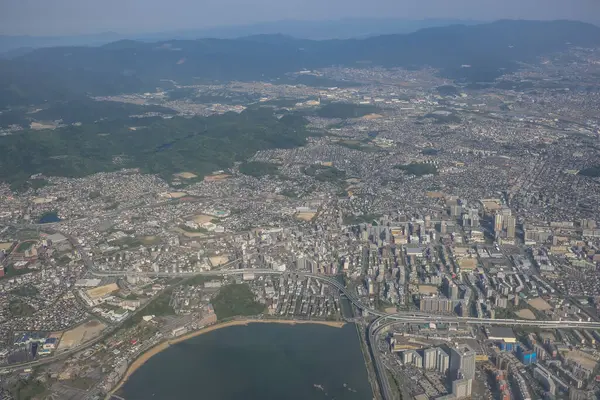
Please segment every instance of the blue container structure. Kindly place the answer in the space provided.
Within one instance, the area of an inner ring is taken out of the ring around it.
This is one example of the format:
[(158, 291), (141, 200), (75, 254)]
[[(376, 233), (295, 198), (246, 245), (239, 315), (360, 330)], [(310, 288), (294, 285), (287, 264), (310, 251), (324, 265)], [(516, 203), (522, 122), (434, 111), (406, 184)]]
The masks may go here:
[(535, 351), (529, 350), (526, 349), (521, 346), (520, 345), (517, 349), (517, 356), (518, 358), (523, 364), (528, 365), (532, 364), (537, 362), (537, 355)]

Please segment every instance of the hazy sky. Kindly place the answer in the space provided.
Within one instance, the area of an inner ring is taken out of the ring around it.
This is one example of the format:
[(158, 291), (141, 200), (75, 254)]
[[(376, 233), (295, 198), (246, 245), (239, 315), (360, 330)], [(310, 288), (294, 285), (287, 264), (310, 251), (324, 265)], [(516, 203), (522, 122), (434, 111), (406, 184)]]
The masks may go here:
[(67, 34), (94, 33), (112, 31), (122, 33), (150, 32), (241, 24), (288, 19), (311, 20), (326, 20), (359, 17), (378, 17), (416, 19), (433, 18), (449, 18), (487, 20), (506, 18), (533, 19), (569, 19), (600, 22), (600, 0), (0, 0), (0, 34), (58, 35)]

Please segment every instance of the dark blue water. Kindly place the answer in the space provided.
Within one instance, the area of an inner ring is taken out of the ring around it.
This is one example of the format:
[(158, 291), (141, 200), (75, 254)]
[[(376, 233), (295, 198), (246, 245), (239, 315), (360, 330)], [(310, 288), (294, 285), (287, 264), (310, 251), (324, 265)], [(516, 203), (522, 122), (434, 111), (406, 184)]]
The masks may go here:
[(347, 324), (342, 329), (319, 325), (252, 324), (247, 326), (234, 326), (213, 331), (172, 346), (152, 358), (132, 375), (118, 394), (129, 400), (182, 400), (191, 399), (222, 400), (306, 400), (317, 399), (358, 400), (373, 399), (355, 325)]
[(40, 218), (39, 223), (43, 224), (44, 223), (51, 223), (60, 222), (61, 220), (56, 212), (48, 212), (50, 213), (46, 213)]

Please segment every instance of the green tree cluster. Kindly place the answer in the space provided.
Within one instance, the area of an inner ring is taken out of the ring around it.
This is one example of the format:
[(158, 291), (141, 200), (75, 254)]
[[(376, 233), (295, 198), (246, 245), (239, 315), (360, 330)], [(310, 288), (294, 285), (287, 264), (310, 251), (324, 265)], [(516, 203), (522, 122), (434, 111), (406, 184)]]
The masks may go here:
[(251, 176), (258, 177), (269, 175), (278, 175), (278, 170), (277, 165), (271, 163), (263, 162), (254, 161), (250, 162), (245, 162), (240, 165), (239, 169), (241, 173), (247, 175)]
[(342, 103), (330, 103), (323, 106), (316, 111), (316, 113), (319, 117), (326, 118), (340, 118), (344, 119), (353, 118), (357, 118), (377, 112), (377, 107), (370, 105), (364, 104)]
[[(243, 161), (259, 150), (271, 148), (288, 148), (303, 145), (309, 133), (305, 129), (306, 119), (296, 116), (276, 117), (271, 109), (259, 108), (239, 113), (229, 113), (214, 116), (189, 118), (177, 117), (169, 119), (154, 118), (107, 121), (62, 128), (51, 131), (26, 131), (16, 135), (7, 136), (0, 139), (0, 179), (17, 185), (28, 181), (30, 176), (37, 173), (53, 176), (79, 177), (98, 172), (113, 171), (126, 167), (139, 168), (144, 172), (158, 174), (170, 181), (174, 173), (185, 171), (194, 172), (200, 177), (213, 171), (230, 168), (235, 161)], [(121, 162), (114, 162), (116, 156)]]
[(402, 170), (406, 172), (406, 174), (418, 176), (426, 175), (431, 174), (437, 174), (438, 172), (437, 168), (434, 164), (420, 163), (409, 163), (411, 164), (397, 165), (394, 168)]
[(326, 166), (320, 165), (312, 165), (304, 169), (305, 174), (313, 177), (317, 180), (323, 182), (337, 182), (346, 178), (346, 172), (333, 167)]
[(224, 319), (235, 316), (248, 316), (260, 314), (264, 312), (265, 306), (255, 300), (255, 296), (247, 284), (230, 284), (222, 288), (212, 302), (216, 314), (219, 319)]

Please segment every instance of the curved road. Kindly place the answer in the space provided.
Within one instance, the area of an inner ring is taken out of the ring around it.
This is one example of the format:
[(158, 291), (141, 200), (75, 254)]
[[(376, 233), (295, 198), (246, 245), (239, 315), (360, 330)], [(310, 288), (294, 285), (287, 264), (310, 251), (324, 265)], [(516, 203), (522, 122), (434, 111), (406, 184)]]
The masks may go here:
[(303, 277), (309, 277), (326, 282), (340, 291), (358, 308), (374, 316), (383, 317), (401, 322), (413, 322), (420, 323), (431, 322), (464, 323), (478, 325), (530, 326), (542, 326), (548, 328), (559, 328), (600, 329), (600, 322), (592, 321), (546, 321), (515, 319), (496, 319), (440, 315), (417, 312), (404, 312), (391, 314), (371, 308), (362, 303), (358, 297), (335, 278), (330, 276), (299, 271), (279, 271), (268, 269), (236, 269), (232, 270), (215, 270), (190, 273), (164, 273), (142, 272), (112, 271), (91, 271), (92, 274), (99, 277), (132, 275), (136, 276), (169, 277), (190, 277), (198, 275), (213, 276), (224, 276), (245, 274), (266, 275), (295, 275)]
[[(317, 279), (333, 286), (346, 296), (354, 306), (378, 318), (369, 325), (367, 337), (370, 351), (374, 361), (374, 366), (380, 389), (381, 394), (384, 400), (392, 400), (392, 394), (385, 369), (377, 347), (377, 337), (383, 330), (396, 323), (426, 323), (430, 322), (463, 323), (478, 325), (533, 326), (548, 328), (600, 329), (600, 322), (594, 321), (536, 321), (516, 319), (493, 319), (437, 315), (418, 312), (408, 312), (389, 314), (369, 307), (361, 302), (357, 296), (336, 279), (330, 276), (298, 271), (278, 271), (267, 269), (251, 269), (217, 270), (189, 273), (166, 273), (115, 271), (98, 271), (94, 269), (93, 262), (75, 238), (67, 234), (60, 232), (65, 235), (71, 244), (76, 248), (89, 272), (98, 277), (121, 276), (127, 275), (159, 277), (175, 277), (190, 278), (197, 275), (216, 276), (225, 276), (249, 273), (255, 274), (284, 275), (288, 274)], [(70, 355), (84, 350), (103, 340), (111, 334), (130, 318), (142, 311), (151, 302), (147, 302), (121, 323), (113, 326), (100, 336), (83, 345), (54, 356), (30, 362), (5, 366), (0, 372), (24, 368), (51, 363)], [(44, 227), (51, 231), (58, 232), (46, 223)], [(224, 267), (234, 264), (235, 260), (223, 266)]]

